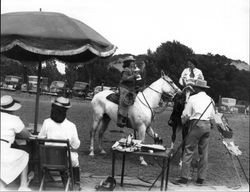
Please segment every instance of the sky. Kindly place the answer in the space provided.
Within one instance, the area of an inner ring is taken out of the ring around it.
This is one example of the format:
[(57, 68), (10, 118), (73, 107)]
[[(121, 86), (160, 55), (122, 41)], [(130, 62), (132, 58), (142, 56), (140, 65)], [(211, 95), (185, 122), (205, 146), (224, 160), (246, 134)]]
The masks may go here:
[(249, 0), (69, 0), (1, 0), (1, 14), (9, 12), (30, 11), (39, 11), (40, 7), (42, 11), (51, 12), (59, 12), (79, 20), (90, 26), (118, 48), (115, 54), (119, 54), (130, 53), (134, 55), (145, 54), (148, 49), (155, 51), (162, 43), (175, 40), (189, 47), (197, 54), (205, 54), (209, 53), (223, 55), (231, 59), (244, 61), (249, 64)]

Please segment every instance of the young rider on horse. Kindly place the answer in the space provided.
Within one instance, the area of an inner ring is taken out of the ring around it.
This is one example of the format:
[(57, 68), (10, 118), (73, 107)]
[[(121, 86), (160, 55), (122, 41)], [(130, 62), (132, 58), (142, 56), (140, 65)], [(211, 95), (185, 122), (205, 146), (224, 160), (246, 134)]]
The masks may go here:
[(136, 94), (136, 84), (137, 80), (140, 80), (140, 76), (137, 71), (136, 69), (138, 69), (136, 66), (135, 60), (133, 56), (127, 56), (123, 61), (123, 68), (122, 75), (119, 86), (119, 94), (120, 92), (118, 111), (117, 122), (117, 126), (121, 127), (125, 127), (127, 119), (128, 107), (134, 103), (134, 101)]

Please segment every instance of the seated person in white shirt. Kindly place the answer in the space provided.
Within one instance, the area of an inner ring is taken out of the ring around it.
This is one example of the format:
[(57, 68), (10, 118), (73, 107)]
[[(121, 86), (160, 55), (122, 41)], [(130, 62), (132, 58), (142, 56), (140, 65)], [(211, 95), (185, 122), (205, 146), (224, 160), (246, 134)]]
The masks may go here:
[(188, 67), (184, 69), (179, 80), (179, 84), (183, 86), (184, 88), (187, 84), (187, 81), (193, 80), (200, 79), (204, 80), (204, 78), (203, 74), (201, 70), (197, 68), (198, 63), (196, 59), (192, 58), (189, 58), (187, 61), (187, 65)]
[[(38, 137), (50, 139), (54, 139), (67, 140), (68, 138), (71, 148), (74, 150), (78, 149), (80, 145), (80, 141), (78, 137), (77, 129), (74, 123), (73, 123), (66, 118), (67, 112), (67, 111), (71, 106), (70, 102), (68, 98), (60, 97), (58, 97), (52, 104), (50, 118), (44, 120), (41, 130), (38, 136)], [(76, 182), (80, 182), (80, 171), (79, 166), (78, 153), (74, 151), (75, 152), (71, 151), (72, 166), (73, 166), (74, 179)]]
[(5, 95), (0, 98), (1, 102), (0, 109), (1, 113), (0, 130), (0, 173), (0, 191), (7, 191), (8, 185), (11, 183), (20, 175), (20, 186), (17, 191), (32, 191), (28, 186), (30, 182), (34, 176), (34, 174), (28, 174), (28, 168), (29, 154), (23, 150), (12, 148), (11, 146), (14, 142), (17, 134), (23, 138), (29, 138), (30, 134), (28, 130), (26, 129), (24, 124), (20, 117), (15, 115), (15, 112), (19, 110), (22, 105), (18, 101), (14, 99), (9, 95)]

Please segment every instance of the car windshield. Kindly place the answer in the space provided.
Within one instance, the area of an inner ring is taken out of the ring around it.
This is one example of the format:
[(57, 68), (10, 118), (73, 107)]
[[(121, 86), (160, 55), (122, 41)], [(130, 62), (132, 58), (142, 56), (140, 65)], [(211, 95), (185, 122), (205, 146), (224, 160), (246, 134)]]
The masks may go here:
[(17, 82), (15, 83), (19, 82), (20, 78), (12, 76), (7, 76), (5, 79), (5, 81), (10, 82)]
[[(37, 82), (38, 77), (36, 76), (29, 76), (28, 79), (29, 82)], [(46, 85), (48, 84), (48, 78), (46, 77), (41, 77), (40, 80), (41, 78), (40, 83)]]
[(96, 86), (94, 90), (97, 91), (106, 90), (110, 90), (111, 88), (112, 87), (104, 86), (97, 86), (97, 88)]
[(51, 83), (53, 84), (52, 85), (56, 87), (60, 87), (63, 88), (65, 83), (66, 82), (60, 81), (55, 81)]
[(88, 84), (84, 82), (75, 82), (74, 87), (85, 88)]
[(48, 82), (48, 78), (46, 77), (41, 77), (41, 82), (42, 84), (46, 84), (47, 86)]
[(32, 82), (37, 82), (37, 77), (28, 77), (29, 80), (27, 81)]

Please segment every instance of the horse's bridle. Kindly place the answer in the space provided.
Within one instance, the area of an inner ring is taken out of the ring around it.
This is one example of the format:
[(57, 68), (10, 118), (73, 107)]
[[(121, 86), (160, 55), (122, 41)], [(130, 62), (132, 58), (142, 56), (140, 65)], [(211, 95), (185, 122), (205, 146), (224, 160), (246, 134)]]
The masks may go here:
[[(174, 90), (175, 91), (173, 95), (171, 93), (171, 101), (173, 99), (176, 94), (176, 93), (180, 92), (180, 90), (178, 87), (177, 90), (173, 84), (175, 83), (169, 81), (166, 79), (164, 78), (166, 77), (160, 77), (169, 84)], [(165, 93), (162, 93), (154, 89), (149, 86), (148, 88), (149, 88), (154, 91), (162, 95)]]
[[(180, 90), (179, 87), (177, 90), (173, 84), (173, 82), (171, 82), (166, 79), (164, 78), (166, 77), (160, 77), (167, 82), (174, 90), (175, 91), (173, 95), (171, 95), (171, 101), (174, 97)], [(144, 92), (141, 92), (143, 96), (145, 101), (146, 101), (147, 105), (143, 104), (145, 103), (141, 101), (139, 97), (138, 98), (143, 105), (147, 106), (150, 110), (152, 114), (152, 121), (154, 118), (155, 114), (152, 108), (147, 101), (147, 99), (146, 99), (144, 94), (142, 93)], [(149, 88), (157, 93), (161, 95), (162, 95), (164, 94), (156, 90), (149, 86), (148, 88)]]
[(174, 98), (174, 97), (177, 93), (181, 91), (178, 87), (176, 90), (176, 88), (173, 84), (175, 83), (173, 81), (171, 82), (166, 79), (164, 78), (166, 77), (162, 77), (162, 79), (166, 81), (174, 90), (175, 91), (173, 95), (170, 96), (173, 98)]

